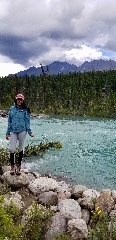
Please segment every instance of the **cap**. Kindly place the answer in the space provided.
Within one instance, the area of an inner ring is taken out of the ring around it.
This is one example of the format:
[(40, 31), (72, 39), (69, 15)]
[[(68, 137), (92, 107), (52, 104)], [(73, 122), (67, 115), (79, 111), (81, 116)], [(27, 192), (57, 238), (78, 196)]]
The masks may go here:
[(20, 99), (19, 98), (23, 100), (24, 100), (24, 95), (20, 93), (18, 95), (17, 93), (16, 99)]

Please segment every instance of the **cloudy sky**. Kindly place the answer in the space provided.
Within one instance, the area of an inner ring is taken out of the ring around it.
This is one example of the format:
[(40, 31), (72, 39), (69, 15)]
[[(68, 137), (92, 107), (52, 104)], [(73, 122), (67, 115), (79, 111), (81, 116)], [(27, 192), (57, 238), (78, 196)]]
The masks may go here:
[(96, 59), (112, 59), (116, 61), (116, 0), (17, 0), (0, 0), (0, 76), (6, 76), (10, 73), (16, 73), (32, 66), (39, 67), (41, 62), (44, 65), (52, 63), (54, 61), (65, 61), (80, 66), (85, 61), (90, 61)]

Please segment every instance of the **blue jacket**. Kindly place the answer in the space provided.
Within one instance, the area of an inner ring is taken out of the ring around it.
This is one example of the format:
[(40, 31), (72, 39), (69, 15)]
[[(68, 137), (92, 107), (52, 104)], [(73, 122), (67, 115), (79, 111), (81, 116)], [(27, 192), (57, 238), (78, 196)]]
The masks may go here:
[(6, 135), (10, 135), (11, 132), (18, 132), (16, 133), (24, 131), (28, 132), (29, 135), (33, 133), (32, 132), (30, 128), (30, 113), (26, 110), (28, 109), (23, 109), (19, 108), (15, 105), (14, 107), (13, 105), (10, 109), (8, 117), (8, 126), (7, 130)]

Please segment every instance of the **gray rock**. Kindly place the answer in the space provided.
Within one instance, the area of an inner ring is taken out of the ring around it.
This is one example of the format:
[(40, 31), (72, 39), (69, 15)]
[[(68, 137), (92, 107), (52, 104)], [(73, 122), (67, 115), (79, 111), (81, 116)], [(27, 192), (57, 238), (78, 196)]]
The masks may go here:
[(54, 238), (58, 235), (64, 233), (66, 233), (67, 227), (66, 222), (66, 218), (60, 213), (55, 213), (54, 217), (53, 215), (51, 219), (51, 223), (50, 227), (49, 227), (47, 232), (45, 236), (45, 240), (50, 240)]
[(82, 208), (84, 208), (90, 210), (90, 211), (94, 209), (95, 204), (94, 203), (94, 199), (90, 197), (82, 197), (84, 198), (80, 198), (79, 197), (78, 202)]
[(84, 220), (82, 219), (71, 219), (73, 220), (69, 220), (67, 224), (68, 228), (67, 226), (69, 232), (71, 236), (71, 239), (74, 240), (87, 239), (88, 235), (88, 231), (87, 226)]
[(58, 201), (58, 198), (57, 193), (56, 193), (52, 191), (48, 191), (50, 192), (45, 192), (39, 195), (38, 198), (39, 203), (43, 204), (47, 206), (53, 205), (57, 205)]
[(108, 191), (103, 191), (97, 199), (95, 204), (95, 208), (99, 208), (98, 207), (104, 211), (110, 213), (111, 210), (114, 209), (115, 203), (112, 197), (111, 198), (111, 193), (108, 189)]
[(57, 192), (58, 197), (59, 201), (61, 198), (62, 200), (65, 199), (69, 199), (71, 197), (71, 193), (69, 191), (65, 191), (63, 192)]
[(116, 209), (113, 210), (112, 209), (109, 215), (112, 217), (115, 217), (116, 220)]
[(97, 191), (93, 189), (88, 189), (84, 191), (82, 195), (82, 198), (80, 198), (79, 197), (78, 202), (81, 206), (81, 207), (85, 208), (89, 210), (93, 210), (94, 208), (95, 203), (96, 199), (100, 196), (100, 193)]
[(78, 198), (77, 199), (82, 197), (83, 192), (88, 189), (87, 187), (80, 185), (76, 185), (72, 187), (72, 195), (74, 195), (74, 197)]
[(87, 225), (89, 223), (90, 217), (90, 211), (86, 209), (82, 209), (82, 218), (86, 223)]
[(11, 176), (10, 171), (6, 171), (1, 177), (1, 178), (3, 182), (7, 182), (10, 187), (11, 185), (11, 188), (15, 188), (16, 189), (20, 188), (24, 186), (27, 186), (31, 180), (35, 179), (34, 175), (30, 173), (27, 173), (21, 172), (21, 174), (17, 176), (16, 174), (14, 175), (12, 175)]
[(114, 190), (112, 190), (112, 194), (111, 192), (112, 198), (114, 199), (115, 205), (116, 203), (116, 191)]
[(37, 178), (29, 182), (28, 189), (34, 194), (39, 194), (45, 192), (47, 192), (51, 190), (52, 192), (52, 190), (56, 190), (58, 186), (58, 184), (56, 180), (51, 178), (45, 177), (39, 177), (41, 178)]
[(9, 203), (12, 203), (17, 206), (17, 207), (20, 211), (24, 206), (24, 201), (23, 203), (21, 195), (17, 192), (11, 192), (5, 195), (5, 196), (3, 205), (6, 206), (11, 204)]
[(68, 220), (74, 218), (81, 218), (82, 214), (81, 213), (81, 208), (77, 201), (76, 201), (73, 199), (64, 199), (66, 200), (61, 200), (58, 205), (58, 208), (59, 210)]
[(94, 199), (98, 198), (100, 195), (101, 194), (97, 191), (93, 189), (88, 189), (84, 191), (82, 195), (82, 197), (86, 197), (87, 198), (88, 197)]

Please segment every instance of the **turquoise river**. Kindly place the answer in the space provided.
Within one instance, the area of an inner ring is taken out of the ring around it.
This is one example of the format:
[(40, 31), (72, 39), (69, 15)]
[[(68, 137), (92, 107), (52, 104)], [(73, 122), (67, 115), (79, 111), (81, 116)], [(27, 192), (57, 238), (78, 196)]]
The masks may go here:
[[(34, 133), (36, 137), (32, 138), (27, 134), (26, 141), (26, 145), (34, 144), (35, 145), (40, 144), (41, 141), (58, 141), (62, 143), (62, 148), (57, 150), (55, 149), (50, 149), (40, 156), (35, 156), (30, 158), (26, 158), (24, 162), (26, 168), (32, 171), (38, 172), (42, 174), (47, 172), (57, 176), (64, 176), (67, 180), (69, 182), (76, 184), (81, 184), (91, 188), (98, 189), (108, 188), (116, 190), (116, 120), (112, 119), (94, 118), (82, 117), (70, 116), (72, 117), (64, 116), (53, 116), (51, 117), (31, 118), (31, 128)], [(5, 134), (7, 126), (7, 118), (0, 117), (0, 146), (9, 148), (9, 142), (5, 138)]]

